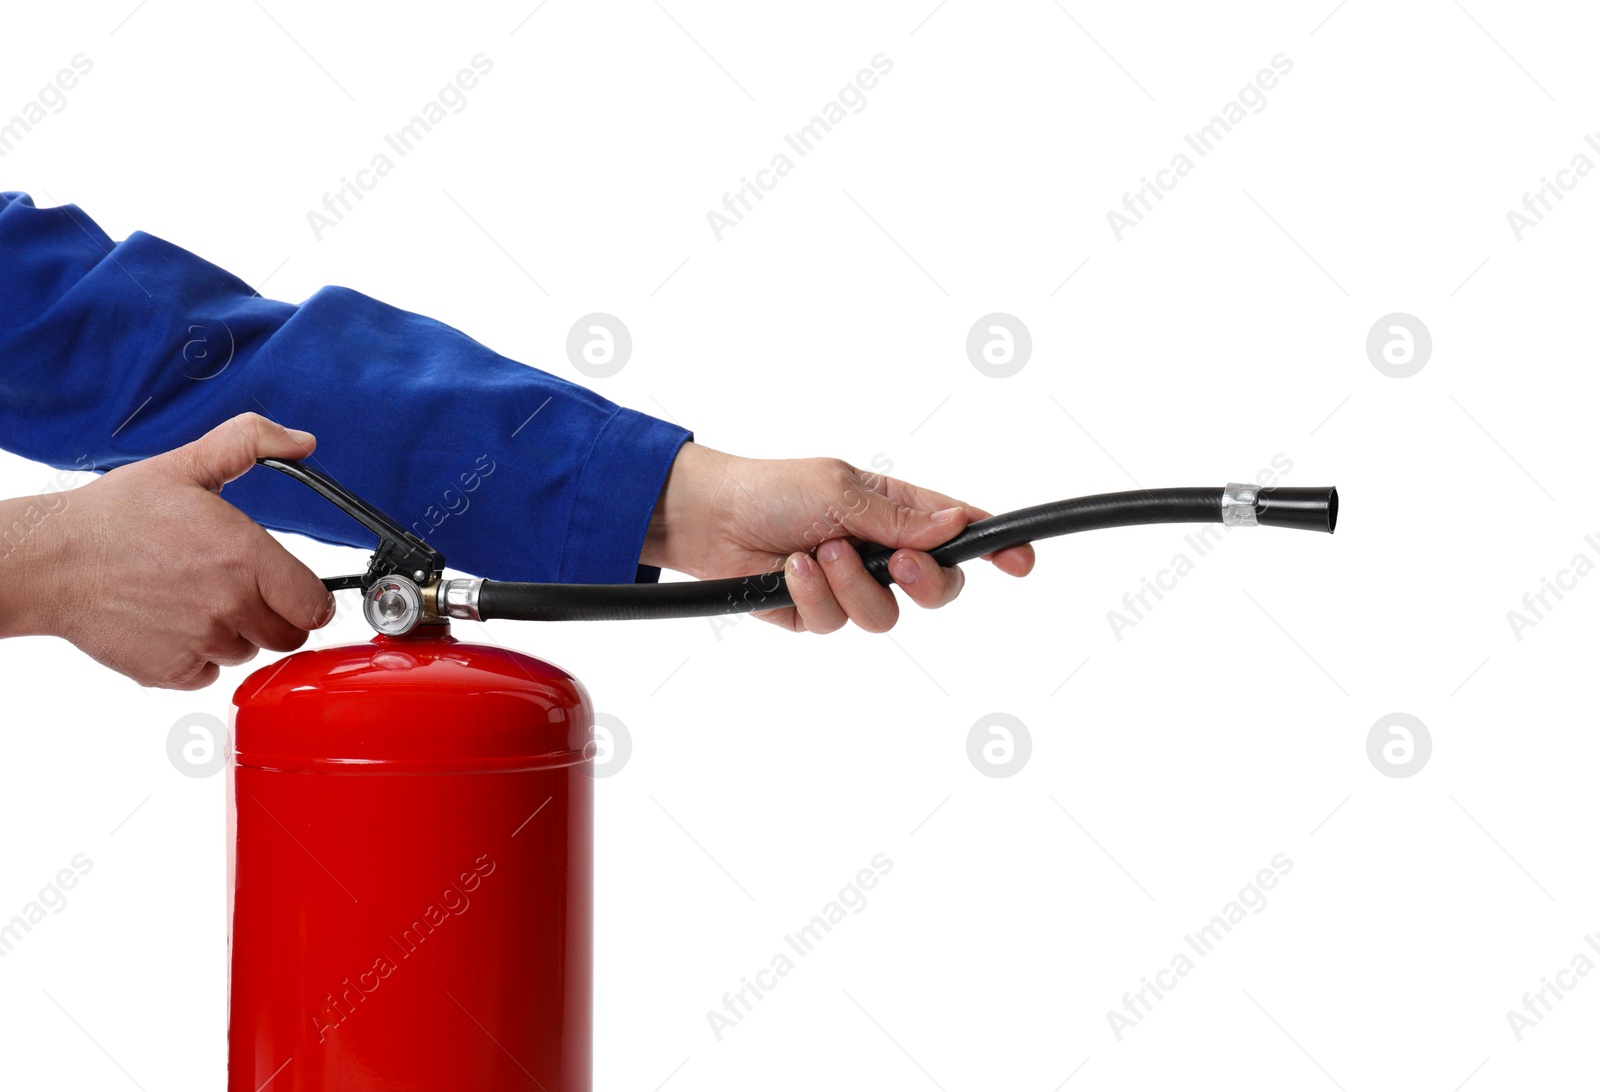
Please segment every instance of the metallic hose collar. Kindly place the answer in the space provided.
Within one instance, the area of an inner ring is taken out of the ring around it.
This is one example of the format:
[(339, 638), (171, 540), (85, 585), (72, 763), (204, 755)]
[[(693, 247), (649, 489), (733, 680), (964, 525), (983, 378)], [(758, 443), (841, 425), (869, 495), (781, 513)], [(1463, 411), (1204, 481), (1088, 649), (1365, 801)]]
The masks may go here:
[(1221, 500), (1221, 522), (1228, 526), (1258, 526), (1256, 508), (1260, 490), (1258, 486), (1250, 484), (1230, 483), (1224, 488)]
[(439, 614), (445, 617), (481, 621), (479, 598), (484, 582), (481, 578), (457, 578), (441, 580), (438, 591)]

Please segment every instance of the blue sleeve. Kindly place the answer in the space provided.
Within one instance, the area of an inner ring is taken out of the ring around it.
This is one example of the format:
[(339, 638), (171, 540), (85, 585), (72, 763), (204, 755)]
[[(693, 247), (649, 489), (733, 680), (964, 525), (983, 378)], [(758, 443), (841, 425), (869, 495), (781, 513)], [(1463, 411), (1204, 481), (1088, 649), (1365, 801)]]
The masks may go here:
[[(263, 299), (238, 278), (176, 246), (140, 232), (117, 244), (74, 205), (39, 210), (24, 193), (0, 193), (0, 448), (56, 467), (108, 469), (183, 445), (235, 414), (251, 410), (318, 436), (312, 462), (444, 552), (450, 567), (496, 579), (613, 583), (655, 579), (659, 571), (638, 564), (648, 522), (679, 446), (691, 436), (682, 428), (621, 407), (581, 387), (501, 356), (449, 326), (334, 286), (297, 305)], [(224, 496), (264, 526), (364, 548), (374, 545), (369, 533), (304, 486), (259, 468), (225, 488)]]

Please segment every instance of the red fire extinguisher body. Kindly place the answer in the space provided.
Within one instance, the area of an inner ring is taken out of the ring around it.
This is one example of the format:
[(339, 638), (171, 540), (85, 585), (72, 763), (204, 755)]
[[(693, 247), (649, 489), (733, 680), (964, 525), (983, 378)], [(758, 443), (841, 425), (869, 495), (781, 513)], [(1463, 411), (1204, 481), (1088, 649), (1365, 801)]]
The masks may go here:
[(229, 1092), (405, 1092), (454, 1088), (587, 1092), (591, 1088), (593, 757), (591, 705), (581, 684), (559, 668), (510, 650), (456, 642), (441, 625), (414, 636), (296, 654), (251, 675), (236, 693), (231, 791)]

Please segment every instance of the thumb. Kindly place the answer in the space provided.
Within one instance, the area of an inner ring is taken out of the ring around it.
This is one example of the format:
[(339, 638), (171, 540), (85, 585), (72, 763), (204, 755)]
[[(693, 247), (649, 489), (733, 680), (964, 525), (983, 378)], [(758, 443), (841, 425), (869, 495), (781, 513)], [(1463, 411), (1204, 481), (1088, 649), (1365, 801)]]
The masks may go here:
[(843, 521), (845, 529), (854, 535), (885, 547), (926, 550), (945, 542), (965, 529), (969, 518), (967, 510), (961, 506), (929, 511), (902, 504), (875, 490), (858, 487), (848, 499), (851, 508)]
[(250, 469), (259, 457), (302, 459), (315, 449), (315, 437), (304, 431), (286, 428), (256, 413), (248, 412), (237, 416), (218, 426), (197, 440), (173, 452), (194, 482), (214, 492)]

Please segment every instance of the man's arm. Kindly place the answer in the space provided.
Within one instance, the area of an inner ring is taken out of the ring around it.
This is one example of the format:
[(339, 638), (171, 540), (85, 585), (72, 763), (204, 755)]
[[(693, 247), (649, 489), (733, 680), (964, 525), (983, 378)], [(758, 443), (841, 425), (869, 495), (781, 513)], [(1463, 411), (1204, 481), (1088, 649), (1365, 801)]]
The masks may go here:
[[(253, 412), (293, 423), (320, 438), (313, 462), (440, 548), (453, 568), (499, 579), (615, 583), (656, 577), (657, 569), (638, 565), (653, 510), (687, 430), (617, 405), (586, 389), (500, 356), (453, 328), (340, 287), (325, 288), (300, 305), (262, 299), (236, 277), (176, 246), (140, 232), (115, 243), (75, 205), (39, 210), (24, 194), (0, 193), (0, 447), (54, 466), (106, 470), (177, 448), (239, 413)], [(263, 525), (354, 546), (370, 547), (370, 535), (322, 499), (280, 475), (254, 472), (228, 485), (224, 497)]]
[[(321, 438), (312, 461), (437, 546), (455, 568), (501, 580), (610, 583), (655, 579), (663, 566), (704, 578), (784, 569), (796, 605), (757, 616), (796, 631), (830, 632), (850, 621), (870, 631), (887, 630), (899, 615), (895, 596), (870, 576), (847, 538), (896, 548), (889, 567), (896, 585), (920, 607), (941, 607), (960, 593), (962, 572), (940, 567), (927, 551), (988, 513), (946, 495), (830, 459), (752, 460), (695, 445), (685, 430), (616, 405), (583, 388), (502, 357), (450, 327), (341, 288), (324, 289), (299, 306), (262, 299), (237, 278), (177, 247), (142, 233), (116, 244), (75, 206), (38, 210), (25, 195), (0, 193), (0, 447), (64, 468), (108, 470), (177, 449), (222, 422), (246, 412), (290, 421)], [(372, 541), (356, 524), (310, 491), (277, 474), (241, 474), (241, 461), (223, 496), (263, 525), (366, 548)], [(196, 609), (184, 654), (199, 664), (235, 662), (243, 647), (215, 648), (214, 613)], [(207, 556), (202, 548), (218, 527), (191, 521), (183, 530), (199, 548), (155, 565), (186, 573)], [(996, 567), (1020, 577), (1034, 564), (1031, 546), (992, 554)], [(137, 494), (142, 472), (120, 474), (125, 487), (94, 490), (93, 499)], [(136, 525), (140, 508), (108, 501), (99, 508)], [(108, 662), (121, 662), (82, 634), (73, 640)], [(0, 601), (25, 626), (25, 606)], [(143, 672), (172, 686), (170, 671)], [(292, 620), (301, 632), (318, 622)]]

